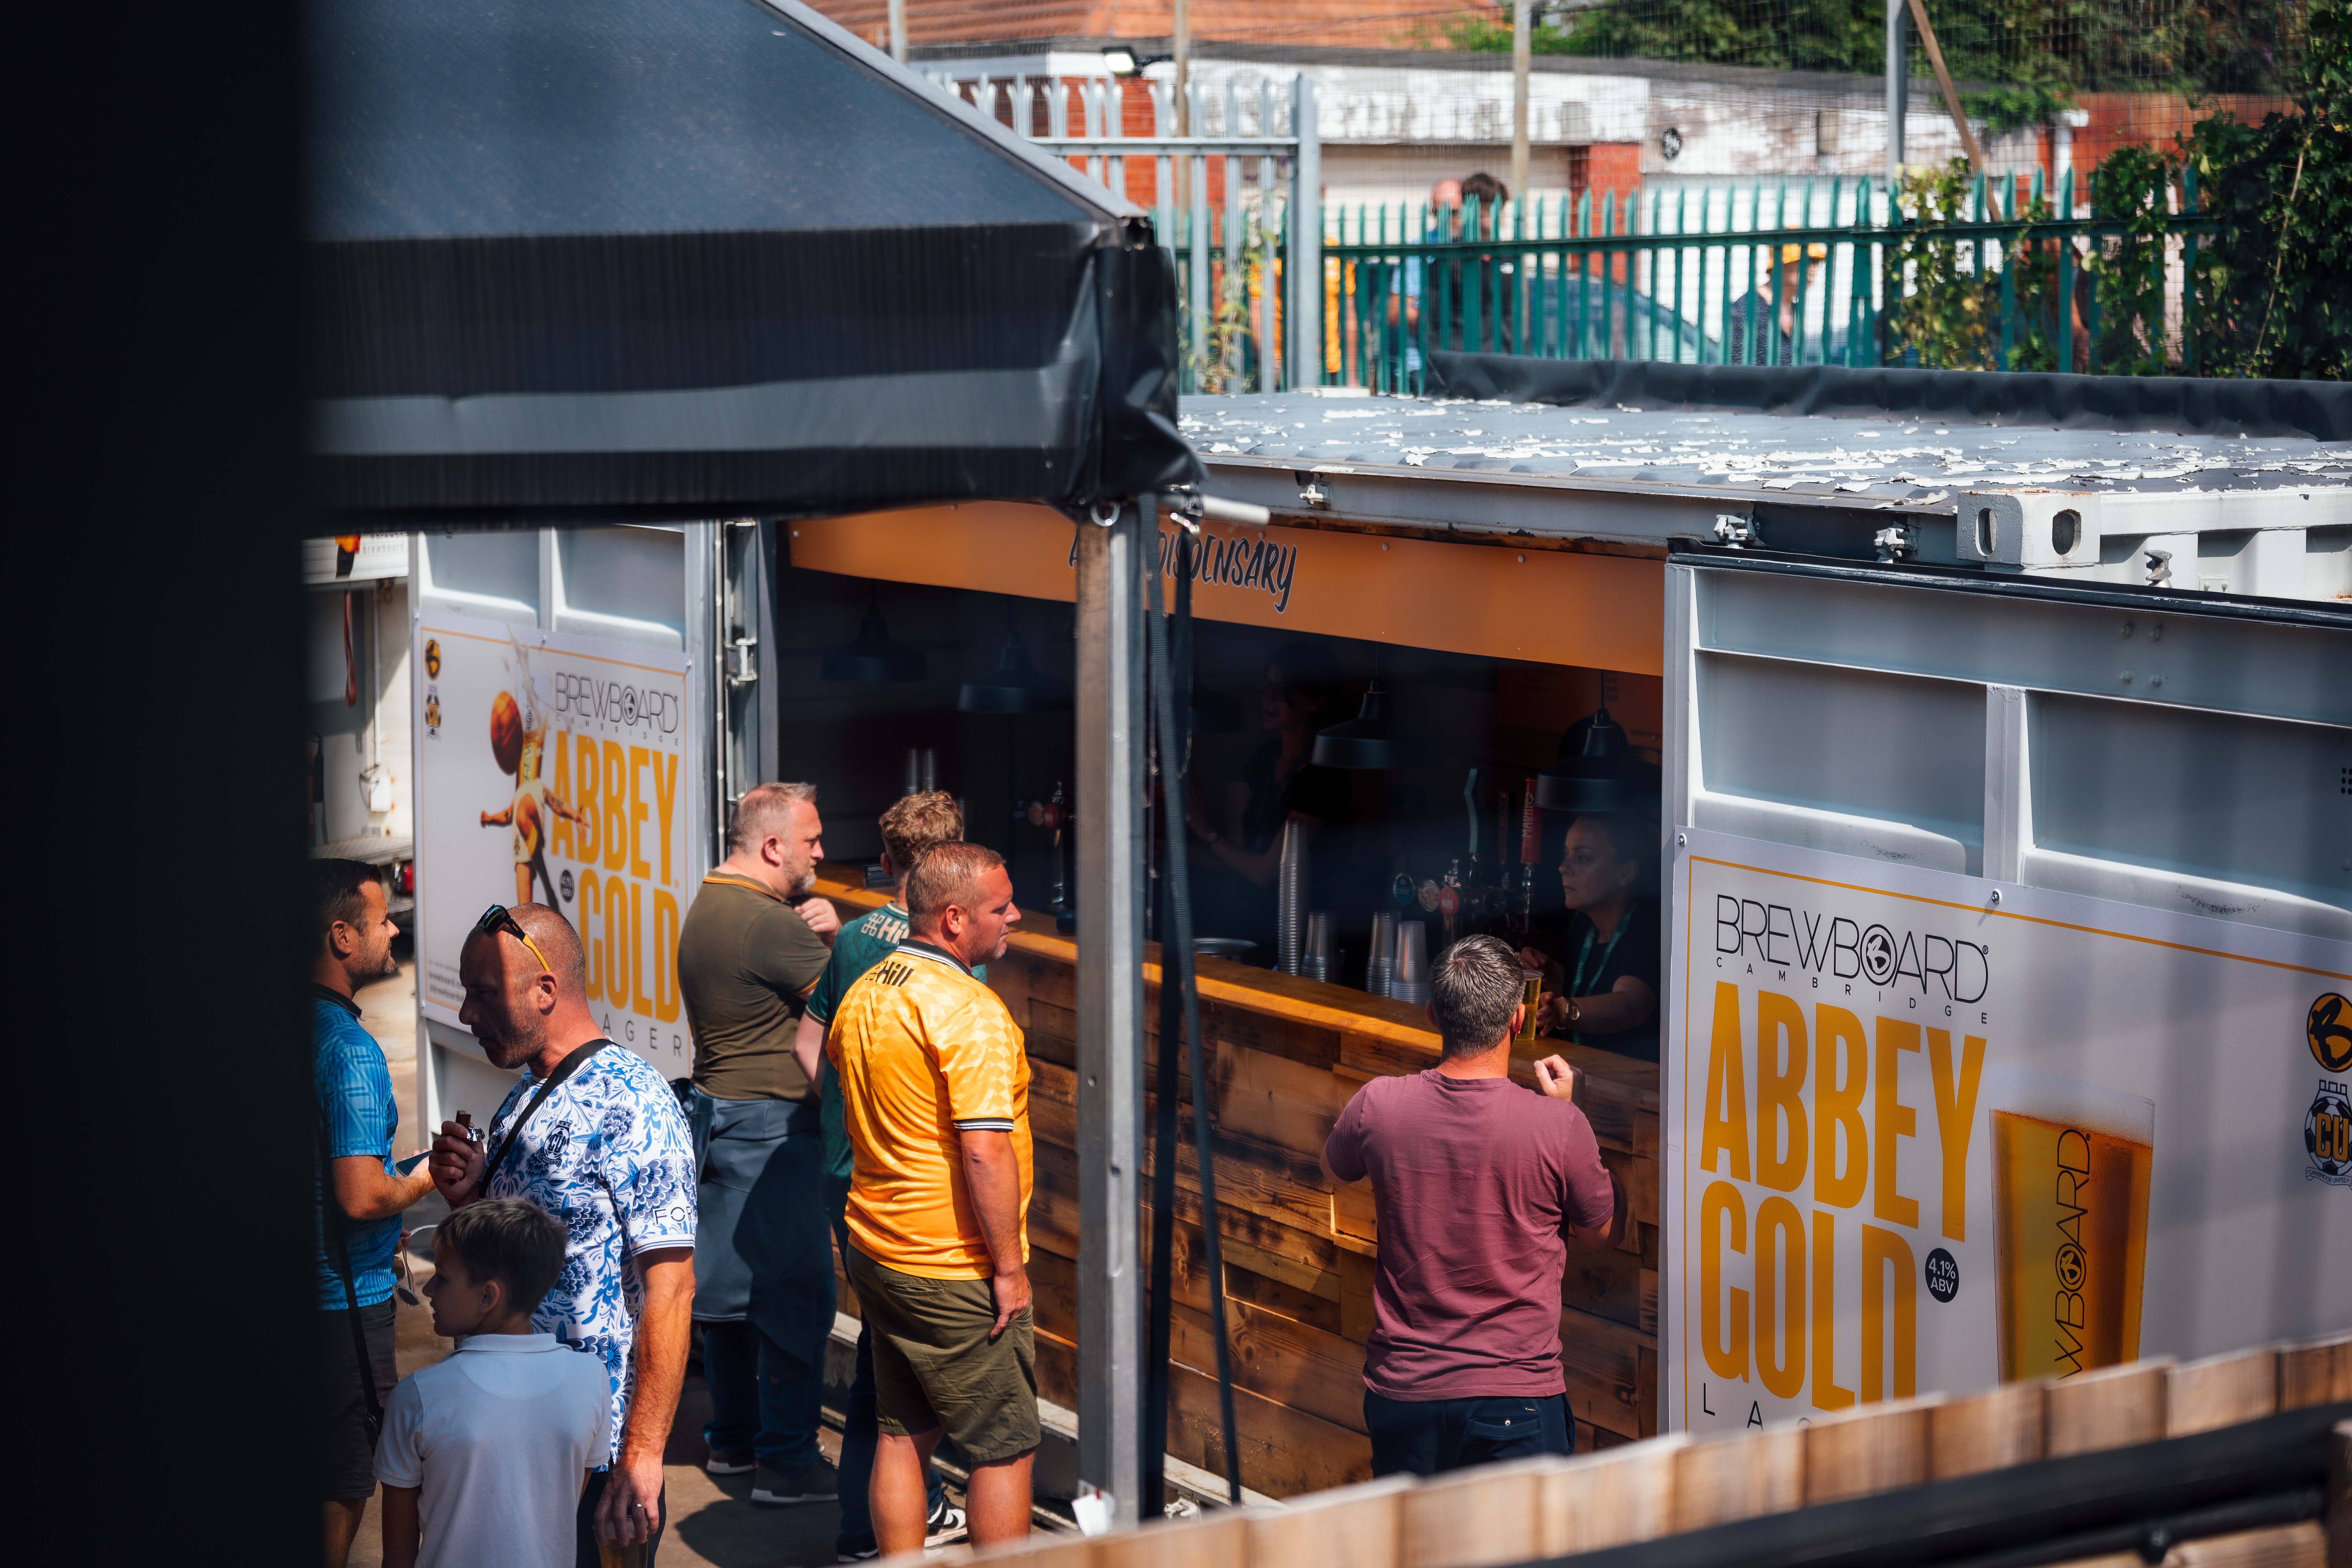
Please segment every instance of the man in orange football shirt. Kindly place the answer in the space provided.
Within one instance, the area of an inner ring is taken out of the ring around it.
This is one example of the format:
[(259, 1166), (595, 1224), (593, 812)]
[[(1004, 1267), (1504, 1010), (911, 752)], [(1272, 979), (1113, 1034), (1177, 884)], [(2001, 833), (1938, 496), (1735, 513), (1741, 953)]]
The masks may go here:
[(966, 1502), (973, 1546), (1025, 1536), (1030, 1522), (1032, 1460), (1039, 1437), (1025, 1218), (1034, 1182), (1026, 1096), (1030, 1074), (1021, 1029), (971, 966), (1001, 957), (1019, 912), (1002, 857), (979, 845), (950, 841), (930, 849), (906, 879), (908, 937), (848, 990), (826, 1035), (827, 1056), (841, 1084), (854, 1159), (845, 1265), (871, 1332), (881, 1436), (869, 1492), (875, 1535), (883, 1556), (921, 1549), (926, 1532), (925, 1468), (943, 1430), (971, 1470)]

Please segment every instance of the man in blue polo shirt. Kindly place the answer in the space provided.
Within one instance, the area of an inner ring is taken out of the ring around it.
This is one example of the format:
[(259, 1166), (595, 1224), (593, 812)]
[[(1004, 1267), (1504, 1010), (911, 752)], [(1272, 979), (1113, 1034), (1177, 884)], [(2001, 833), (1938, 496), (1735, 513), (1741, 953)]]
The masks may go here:
[(360, 1023), (357, 988), (397, 973), (390, 944), (396, 934), (375, 869), (362, 862), (331, 859), (311, 862), (314, 931), (312, 1038), (319, 1145), (323, 1169), (316, 1197), (319, 1214), (315, 1269), (319, 1330), (324, 1556), (328, 1568), (342, 1568), (375, 1485), (373, 1464), (376, 1426), (397, 1376), (394, 1360), (394, 1256), (401, 1228), (397, 1215), (433, 1189), (429, 1172), (399, 1175), (390, 1159), (399, 1116), (383, 1051)]

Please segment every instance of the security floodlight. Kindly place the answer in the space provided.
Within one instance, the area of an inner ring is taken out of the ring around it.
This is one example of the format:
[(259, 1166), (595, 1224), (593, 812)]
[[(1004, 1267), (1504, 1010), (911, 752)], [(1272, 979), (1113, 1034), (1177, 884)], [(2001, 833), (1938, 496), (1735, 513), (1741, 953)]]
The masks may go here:
[(1104, 47), (1101, 53), (1106, 69), (1112, 75), (1122, 78), (1139, 76), (1152, 66), (1170, 61), (1174, 57), (1166, 54), (1153, 55), (1140, 54), (1129, 45), (1116, 44)]

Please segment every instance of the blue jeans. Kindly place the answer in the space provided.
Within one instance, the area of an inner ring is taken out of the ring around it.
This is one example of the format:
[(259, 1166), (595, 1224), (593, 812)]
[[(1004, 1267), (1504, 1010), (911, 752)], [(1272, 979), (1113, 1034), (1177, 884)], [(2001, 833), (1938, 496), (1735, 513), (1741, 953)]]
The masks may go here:
[(702, 1435), (712, 1451), (732, 1455), (751, 1450), (763, 1467), (789, 1473), (815, 1462), (819, 1456), (816, 1436), (822, 1395), (822, 1367), (791, 1355), (751, 1321), (703, 1323), (704, 1368), (713, 1413)]
[[(840, 1529), (835, 1543), (837, 1556), (875, 1551), (877, 1544), (872, 1531), (869, 1489), (878, 1441), (877, 1400), (869, 1329), (861, 1326), (857, 1342), (854, 1380), (846, 1399), (839, 1469)], [(927, 1464), (925, 1469), (928, 1511), (936, 1515), (944, 1493), (937, 1471)], [(836, 1226), (835, 1236), (846, 1248), (845, 1227)]]
[(1563, 1394), (1548, 1396), (1478, 1396), (1412, 1402), (1392, 1399), (1367, 1390), (1364, 1400), (1365, 1419), (1372, 1448), (1371, 1468), (1375, 1477), (1404, 1471), (1425, 1477), (1465, 1468), (1541, 1454), (1573, 1455), (1576, 1432)]
[(815, 1101), (718, 1100), (697, 1089), (687, 1100), (698, 1173), (695, 1314), (703, 1331), (705, 1368), (713, 1415), (703, 1434), (711, 1449), (722, 1453), (753, 1452), (763, 1466), (791, 1473), (816, 1461), (824, 1344), (834, 1318), (833, 1276), (821, 1204), (821, 1142)]

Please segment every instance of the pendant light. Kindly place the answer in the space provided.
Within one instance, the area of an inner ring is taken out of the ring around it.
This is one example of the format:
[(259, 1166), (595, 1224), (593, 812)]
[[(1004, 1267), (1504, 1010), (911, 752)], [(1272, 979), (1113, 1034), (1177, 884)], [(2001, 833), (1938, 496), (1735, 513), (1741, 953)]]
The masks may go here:
[(869, 602), (858, 635), (852, 642), (824, 656), (820, 672), (825, 680), (857, 683), (907, 682), (925, 679), (928, 662), (922, 649), (897, 643), (889, 635), (878, 605), (878, 588), (870, 587)]
[(1007, 715), (1066, 710), (1072, 707), (1071, 690), (1066, 684), (1032, 666), (1026, 646), (1018, 633), (1013, 601), (1007, 597), (1007, 637), (997, 668), (963, 683), (958, 690), (957, 709), (964, 712)]
[(1363, 697), (1359, 717), (1320, 731), (1315, 738), (1310, 759), (1316, 765), (1355, 770), (1392, 769), (1408, 765), (1408, 748), (1401, 730), (1384, 712), (1385, 690), (1375, 675)]
[(1562, 742), (1562, 755), (1537, 776), (1536, 798), (1538, 807), (1552, 811), (1585, 813), (1658, 810), (1661, 801), (1662, 770), (1642, 759), (1631, 745), (1625, 732), (1602, 706), (1581, 727), (1584, 731), (1580, 745), (1570, 749), (1577, 737), (1573, 727)]

